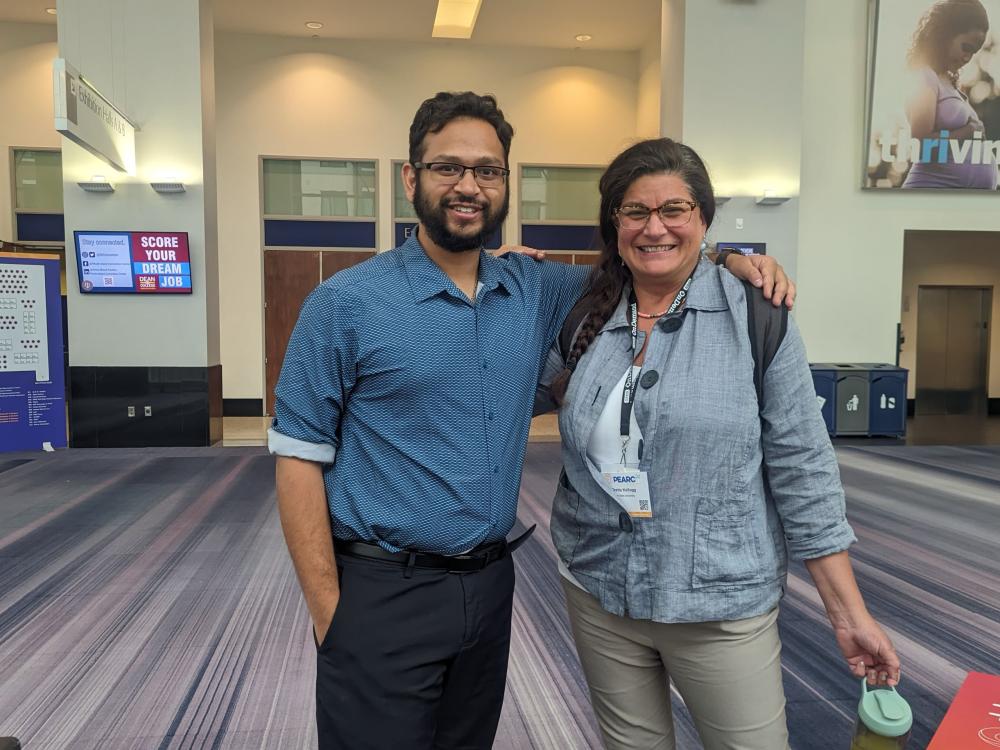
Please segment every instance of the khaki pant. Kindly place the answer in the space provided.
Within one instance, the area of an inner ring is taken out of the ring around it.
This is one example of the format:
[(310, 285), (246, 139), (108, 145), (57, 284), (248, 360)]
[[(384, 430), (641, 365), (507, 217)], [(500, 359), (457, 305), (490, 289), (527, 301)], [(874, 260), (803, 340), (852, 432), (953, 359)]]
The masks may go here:
[(706, 750), (780, 750), (788, 748), (777, 623), (777, 608), (764, 615), (738, 621), (668, 624), (619, 617), (604, 611), (594, 597), (563, 578), (569, 613), (579, 656), (590, 690), (593, 707), (608, 750), (673, 750), (675, 743), (669, 684), (672, 680), (691, 714)]

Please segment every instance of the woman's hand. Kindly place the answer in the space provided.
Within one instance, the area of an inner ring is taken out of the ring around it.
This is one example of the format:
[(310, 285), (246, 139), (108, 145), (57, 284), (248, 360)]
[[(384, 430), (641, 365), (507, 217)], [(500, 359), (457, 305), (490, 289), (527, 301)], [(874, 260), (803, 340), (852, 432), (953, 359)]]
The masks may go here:
[(866, 612), (858, 623), (834, 628), (834, 634), (841, 651), (848, 663), (851, 673), (858, 677), (867, 676), (869, 685), (898, 685), (900, 677), (900, 662), (892, 643), (880, 625)]
[(836, 640), (853, 674), (859, 677), (867, 676), (870, 684), (887, 684), (894, 687), (899, 682), (900, 662), (892, 643), (884, 631), (869, 613), (855, 579), (847, 550), (806, 560), (805, 565), (817, 588), (833, 628)]
[(747, 281), (758, 287), (762, 287), (764, 297), (770, 300), (776, 308), (783, 303), (792, 310), (796, 294), (795, 284), (788, 278), (783, 269), (772, 256), (755, 254), (746, 256), (734, 252), (725, 260), (725, 266), (734, 276)]
[(986, 127), (975, 115), (969, 117), (967, 123), (962, 127), (949, 133), (951, 138), (962, 140), (973, 138), (975, 133), (983, 133)]
[(545, 251), (525, 246), (515, 245), (508, 245), (504, 244), (498, 249), (490, 253), (496, 257), (501, 256), (509, 252), (513, 252), (531, 257), (537, 260), (543, 260), (545, 257)]

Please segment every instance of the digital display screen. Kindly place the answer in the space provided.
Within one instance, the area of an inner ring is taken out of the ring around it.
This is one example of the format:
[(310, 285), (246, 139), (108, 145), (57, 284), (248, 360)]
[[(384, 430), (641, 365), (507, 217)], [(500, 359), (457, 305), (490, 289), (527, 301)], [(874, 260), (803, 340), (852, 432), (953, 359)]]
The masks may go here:
[(766, 243), (729, 242), (718, 242), (715, 249), (720, 252), (726, 249), (732, 249), (744, 255), (761, 254), (766, 254)]
[(74, 231), (81, 293), (192, 294), (191, 267), (187, 232)]

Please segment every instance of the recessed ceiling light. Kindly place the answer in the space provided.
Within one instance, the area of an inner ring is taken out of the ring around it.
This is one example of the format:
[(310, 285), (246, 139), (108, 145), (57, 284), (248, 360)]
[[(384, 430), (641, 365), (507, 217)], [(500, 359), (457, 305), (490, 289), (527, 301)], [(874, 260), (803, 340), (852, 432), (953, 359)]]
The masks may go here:
[(316, 21), (305, 22), (305, 25), (307, 28), (317, 30), (323, 28), (324, 24), (320, 22)]
[(482, 0), (438, 0), (437, 8), (432, 31), (432, 37), (438, 38), (461, 39), (470, 39), (477, 20)]
[(50, 15), (56, 15), (57, 11), (58, 10), (54, 7), (48, 7), (50, 8), (45, 8), (45, 12)]
[(579, 34), (575, 36), (575, 40), (579, 42), (587, 42), (592, 40), (592, 35), (586, 34)]

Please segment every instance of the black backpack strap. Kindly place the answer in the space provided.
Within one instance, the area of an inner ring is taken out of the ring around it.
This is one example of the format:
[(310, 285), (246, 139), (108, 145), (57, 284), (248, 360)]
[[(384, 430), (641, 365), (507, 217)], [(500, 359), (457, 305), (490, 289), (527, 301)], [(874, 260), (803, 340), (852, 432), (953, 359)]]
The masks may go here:
[(566, 362), (573, 345), (575, 339), (583, 323), (588, 311), (581, 298), (574, 306), (567, 315), (559, 334), (558, 339), (559, 350), (564, 362)]
[(747, 315), (748, 331), (754, 364), (754, 383), (760, 408), (763, 404), (763, 383), (764, 375), (778, 350), (786, 334), (788, 322), (788, 308), (783, 304), (777, 308), (764, 298), (762, 290), (743, 280), (747, 307)]

